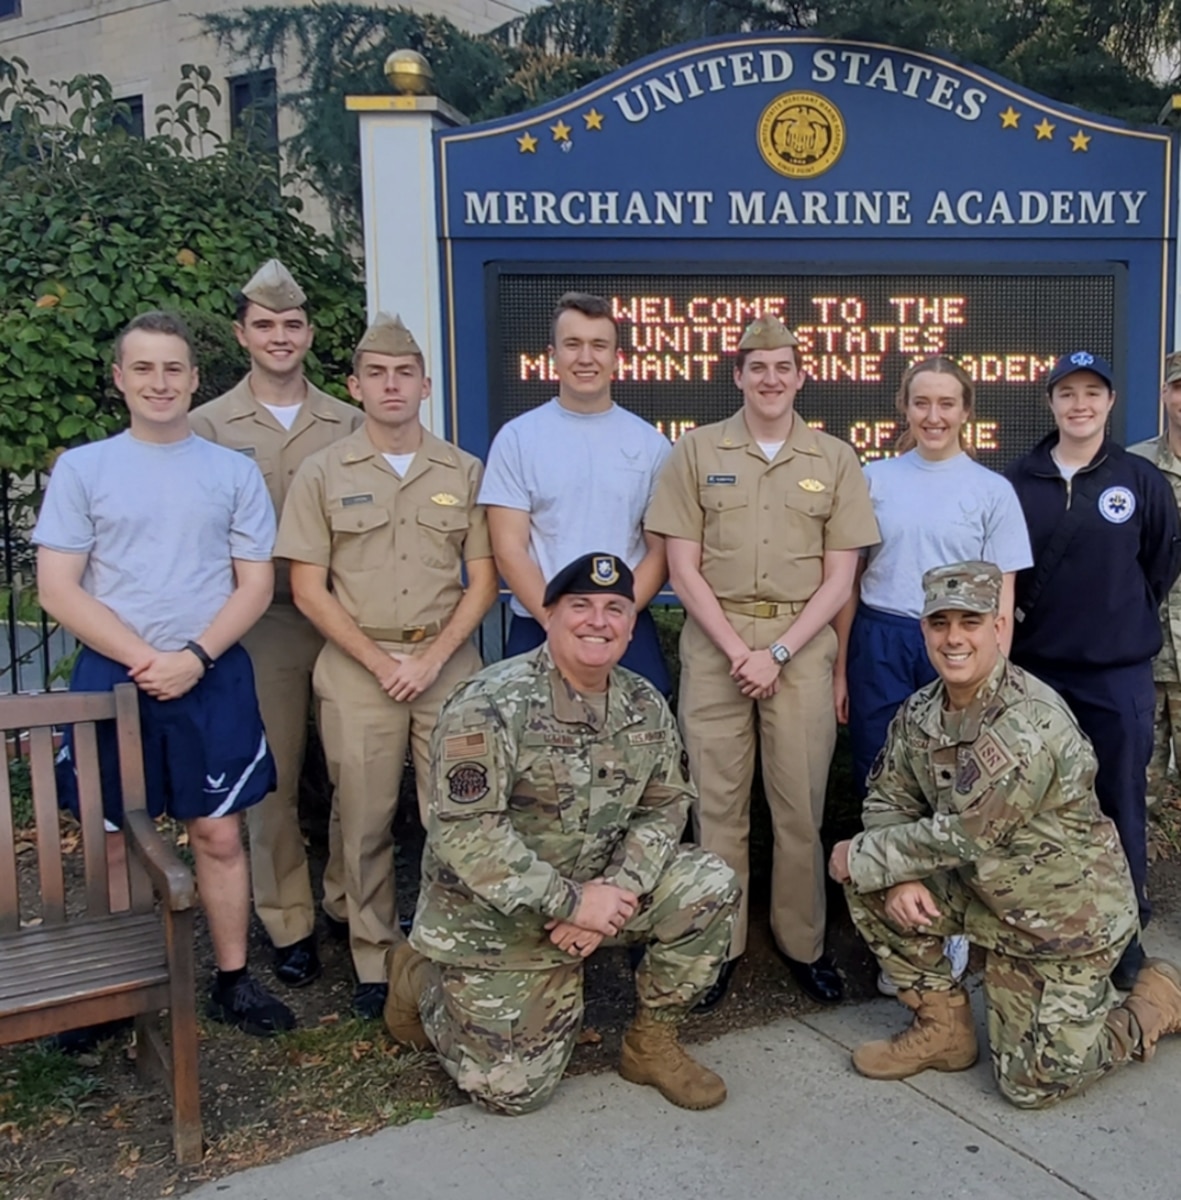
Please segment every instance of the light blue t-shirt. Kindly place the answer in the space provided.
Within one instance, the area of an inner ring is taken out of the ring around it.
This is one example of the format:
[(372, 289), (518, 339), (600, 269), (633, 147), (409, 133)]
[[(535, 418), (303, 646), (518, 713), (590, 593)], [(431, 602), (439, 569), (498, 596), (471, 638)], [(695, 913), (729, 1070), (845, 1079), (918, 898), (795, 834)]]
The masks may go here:
[(261, 472), (251, 458), (196, 436), (165, 445), (146, 442), (125, 433), (67, 451), (55, 463), (33, 536), (34, 543), (53, 550), (89, 555), (81, 587), (109, 608), (140, 637), (158, 651), (177, 650), (206, 630), (234, 589), (232, 560), (270, 561), (275, 537), (275, 516)]
[[(575, 558), (596, 551), (615, 554), (634, 568), (647, 552), (641, 523), (655, 488), (656, 479), (672, 448), (668, 440), (652, 425), (615, 404), (602, 413), (582, 414), (565, 409), (556, 398), (506, 423), (491, 445), (478, 502), (527, 512), (531, 515), (530, 553), (546, 581)], [(520, 615), (528, 614), (514, 596), (511, 608)]]
[(861, 581), (861, 601), (872, 608), (917, 619), (923, 606), (922, 575), (931, 567), (969, 560), (981, 560), (995, 564), (1003, 573), (1017, 571), (1033, 565), (1025, 519), (1014, 489), (1006, 479), (961, 453), (947, 460), (928, 461), (913, 450), (898, 457), (872, 462), (864, 468), (882, 543), (869, 549), (867, 566)]

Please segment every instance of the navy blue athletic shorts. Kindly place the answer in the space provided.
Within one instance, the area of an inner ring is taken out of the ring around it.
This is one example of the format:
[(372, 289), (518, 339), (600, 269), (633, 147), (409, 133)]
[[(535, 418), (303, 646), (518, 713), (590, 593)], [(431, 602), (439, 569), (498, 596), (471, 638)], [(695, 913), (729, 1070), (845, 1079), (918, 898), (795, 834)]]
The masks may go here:
[[(180, 821), (228, 815), (260, 802), (276, 785), (276, 766), (266, 739), (255, 691), (253, 669), (247, 652), (238, 644), (226, 651), (189, 692), (176, 700), (158, 701), (140, 690), (139, 701), (148, 809), (153, 818), (166, 814)], [(110, 830), (121, 828), (123, 812), (115, 722), (99, 722), (97, 732), (104, 814)], [(71, 677), (70, 690), (80, 692), (110, 691), (119, 682), (129, 682), (127, 667), (84, 647), (80, 652)], [(78, 814), (78, 796), (73, 759), (73, 729), (68, 729), (56, 764), (60, 806)]]

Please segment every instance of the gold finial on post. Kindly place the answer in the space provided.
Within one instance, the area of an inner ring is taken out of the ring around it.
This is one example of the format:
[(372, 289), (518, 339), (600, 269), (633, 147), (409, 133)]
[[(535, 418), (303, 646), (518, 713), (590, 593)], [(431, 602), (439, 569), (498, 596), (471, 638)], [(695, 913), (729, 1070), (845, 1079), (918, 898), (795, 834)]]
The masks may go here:
[(401, 49), (393, 52), (385, 59), (384, 72), (388, 81), (397, 94), (410, 96), (422, 96), (431, 94), (433, 90), (433, 72), (427, 59), (418, 52), (408, 49)]

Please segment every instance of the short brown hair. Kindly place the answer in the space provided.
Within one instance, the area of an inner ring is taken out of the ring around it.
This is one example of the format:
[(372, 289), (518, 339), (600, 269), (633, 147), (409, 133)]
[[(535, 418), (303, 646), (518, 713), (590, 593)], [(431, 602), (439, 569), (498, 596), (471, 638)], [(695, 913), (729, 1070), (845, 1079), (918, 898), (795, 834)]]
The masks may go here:
[[(975, 389), (973, 381), (965, 369), (952, 359), (944, 356), (933, 356), (912, 364), (903, 375), (895, 401), (896, 410), (903, 418), (907, 418), (911, 384), (918, 375), (926, 373), (951, 375), (960, 385), (966, 420), (971, 419), (975, 411)], [(901, 433), (894, 447), (895, 453), (900, 455), (914, 448), (917, 441), (907, 427)], [(959, 433), (961, 449), (975, 456), (962, 426)]]
[[(352, 358), (351, 372), (354, 377), (358, 374), (361, 362), (366, 353), (381, 353), (371, 349), (361, 349), (359, 348), (354, 350)], [(406, 357), (413, 357), (419, 366), (425, 378), (426, 375), (424, 356), (419, 353), (405, 356)]]
[(177, 314), (159, 310), (152, 310), (138, 315), (125, 326), (116, 337), (113, 350), (113, 362), (121, 364), (123, 347), (126, 337), (136, 331), (164, 334), (180, 338), (187, 346), (191, 366), (196, 366), (196, 354), (194, 341), (188, 326)]
[[(755, 352), (749, 349), (745, 350), (737, 350), (734, 361), (735, 370), (741, 372), (750, 353)], [(801, 368), (801, 361), (799, 355), (799, 345), (794, 346), (786, 346), (781, 348), (791, 350), (793, 358), (793, 363), (797, 368)]]
[(576, 311), (592, 318), (605, 318), (611, 322), (618, 345), (618, 326), (611, 302), (603, 297), (587, 293), (570, 291), (564, 294), (559, 298), (551, 316), (550, 343), (556, 346), (557, 342), (556, 326), (561, 315), (568, 311)]

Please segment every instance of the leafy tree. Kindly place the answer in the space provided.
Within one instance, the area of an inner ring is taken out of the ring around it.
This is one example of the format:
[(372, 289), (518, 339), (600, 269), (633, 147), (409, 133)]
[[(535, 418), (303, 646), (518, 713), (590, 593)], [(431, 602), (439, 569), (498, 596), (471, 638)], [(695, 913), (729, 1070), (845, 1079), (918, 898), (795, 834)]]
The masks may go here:
[(268, 256), (279, 254), (307, 289), (318, 334), (310, 372), (339, 381), (364, 318), (356, 265), (344, 250), (301, 220), (299, 202), (282, 193), (275, 161), (239, 138), (225, 142), (210, 127), (219, 96), (207, 68), (185, 67), (175, 104), (157, 110), (159, 133), (145, 140), (129, 136), (121, 126), (122, 109), (104, 78), (86, 75), (44, 89), (30, 79), (24, 62), (0, 59), (0, 252), (0, 469), (22, 474), (45, 465), (59, 448), (103, 436), (122, 425), (125, 410), (108, 385), (107, 350), (119, 328), (136, 313), (159, 306), (179, 310), (193, 322), (205, 371), (204, 398), (227, 386), (246, 366), (232, 336), (233, 290)]
[(422, 52), (432, 64), (438, 95), (474, 121), (522, 111), (563, 95), (649, 53), (687, 40), (743, 30), (810, 29), (825, 35), (875, 41), (907, 48), (949, 52), (1057, 99), (1129, 120), (1152, 121), (1168, 91), (1153, 77), (1157, 64), (1178, 45), (1181, 0), (822, 0), (812, 5), (789, 0), (552, 0), (484, 36), (468, 35), (445, 19), (343, 1), (296, 8), (273, 6), (207, 16), (204, 24), (227, 50), (260, 63), (298, 59), (301, 85), (280, 99), (297, 113), (300, 128), (288, 147), (293, 164), (326, 197), (339, 228), (355, 237), (360, 215), (359, 145), (356, 115), (345, 111), (345, 94), (388, 92), (381, 65), (392, 50), (407, 47)]

